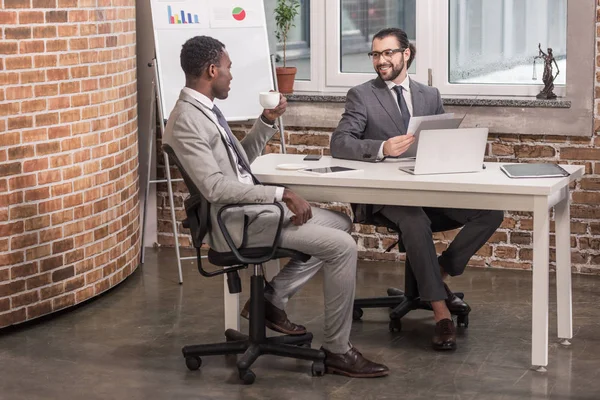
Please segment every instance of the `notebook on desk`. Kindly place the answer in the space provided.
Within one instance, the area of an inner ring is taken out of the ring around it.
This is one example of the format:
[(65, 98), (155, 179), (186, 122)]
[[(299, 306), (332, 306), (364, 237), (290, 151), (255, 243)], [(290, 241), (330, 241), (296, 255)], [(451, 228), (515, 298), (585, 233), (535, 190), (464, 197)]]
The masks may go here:
[(514, 164), (502, 165), (500, 168), (509, 178), (545, 178), (566, 177), (570, 175), (569, 173), (557, 164), (534, 163), (532, 164)]

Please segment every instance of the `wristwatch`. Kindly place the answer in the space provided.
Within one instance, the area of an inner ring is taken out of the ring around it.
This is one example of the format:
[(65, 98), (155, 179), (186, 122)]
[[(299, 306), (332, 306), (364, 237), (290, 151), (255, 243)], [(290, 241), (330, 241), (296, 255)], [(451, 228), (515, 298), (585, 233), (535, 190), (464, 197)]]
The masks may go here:
[(272, 121), (268, 119), (262, 114), (261, 113), (260, 118), (265, 124), (266, 124), (270, 126), (274, 127), (275, 121)]

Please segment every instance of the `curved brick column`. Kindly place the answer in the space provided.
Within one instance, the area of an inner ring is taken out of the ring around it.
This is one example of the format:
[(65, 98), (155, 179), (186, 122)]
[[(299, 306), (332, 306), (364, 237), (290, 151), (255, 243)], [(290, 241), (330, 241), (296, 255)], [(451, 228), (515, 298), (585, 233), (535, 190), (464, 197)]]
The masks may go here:
[(116, 285), (133, 272), (138, 264), (140, 245), (139, 227), (137, 121), (135, 41), (135, 0), (3, 0), (4, 8), (0, 10), (0, 150), (0, 328), (44, 315), (80, 303)]

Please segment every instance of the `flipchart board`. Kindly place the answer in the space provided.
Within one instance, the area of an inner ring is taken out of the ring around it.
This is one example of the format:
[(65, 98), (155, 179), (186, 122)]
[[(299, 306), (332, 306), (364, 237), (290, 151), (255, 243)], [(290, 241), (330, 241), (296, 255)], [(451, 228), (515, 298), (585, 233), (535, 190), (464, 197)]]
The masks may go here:
[(180, 65), (180, 53), (182, 45), (191, 37), (202, 35), (214, 37), (224, 44), (231, 58), (233, 79), (229, 96), (225, 101), (215, 100), (219, 107), (229, 121), (256, 119), (262, 111), (259, 101), (259, 92), (273, 90), (273, 82), (266, 27), (266, 21), (263, 0), (170, 0), (151, 0), (156, 58), (158, 66), (159, 85), (165, 119), (169, 116), (185, 83), (185, 77)]

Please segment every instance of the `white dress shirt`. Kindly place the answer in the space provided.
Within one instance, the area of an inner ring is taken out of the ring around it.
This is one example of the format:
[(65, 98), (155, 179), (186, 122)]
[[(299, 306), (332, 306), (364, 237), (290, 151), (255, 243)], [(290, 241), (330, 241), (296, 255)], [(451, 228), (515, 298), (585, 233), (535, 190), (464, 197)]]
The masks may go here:
[[(211, 119), (217, 126), (227, 145), (230, 154), (234, 160), (237, 166), (236, 170), (239, 182), (250, 185), (254, 185), (253, 179), (249, 172), (244, 169), (239, 161), (236, 150), (235, 151), (228, 135), (224, 128), (219, 123), (216, 114), (212, 111), (215, 103), (206, 96), (186, 86), (183, 91), (195, 99), (203, 106), (209, 110), (208, 114)], [(277, 187), (274, 201), (282, 201), (283, 194), (285, 187)], [(261, 123), (265, 124), (261, 119)]]
[[(410, 86), (410, 80), (408, 74), (404, 80), (400, 85), (396, 85), (394, 82), (390, 81), (385, 82), (389, 89), (395, 101), (399, 111), (401, 112), (398, 101), (397, 93), (394, 89), (395, 86), (402, 86), (404, 90), (402, 92), (405, 101), (408, 109), (411, 116), (413, 115), (413, 109), (411, 93)], [(377, 158), (377, 160), (382, 160), (384, 157), (383, 151), (384, 143), (380, 147)]]

